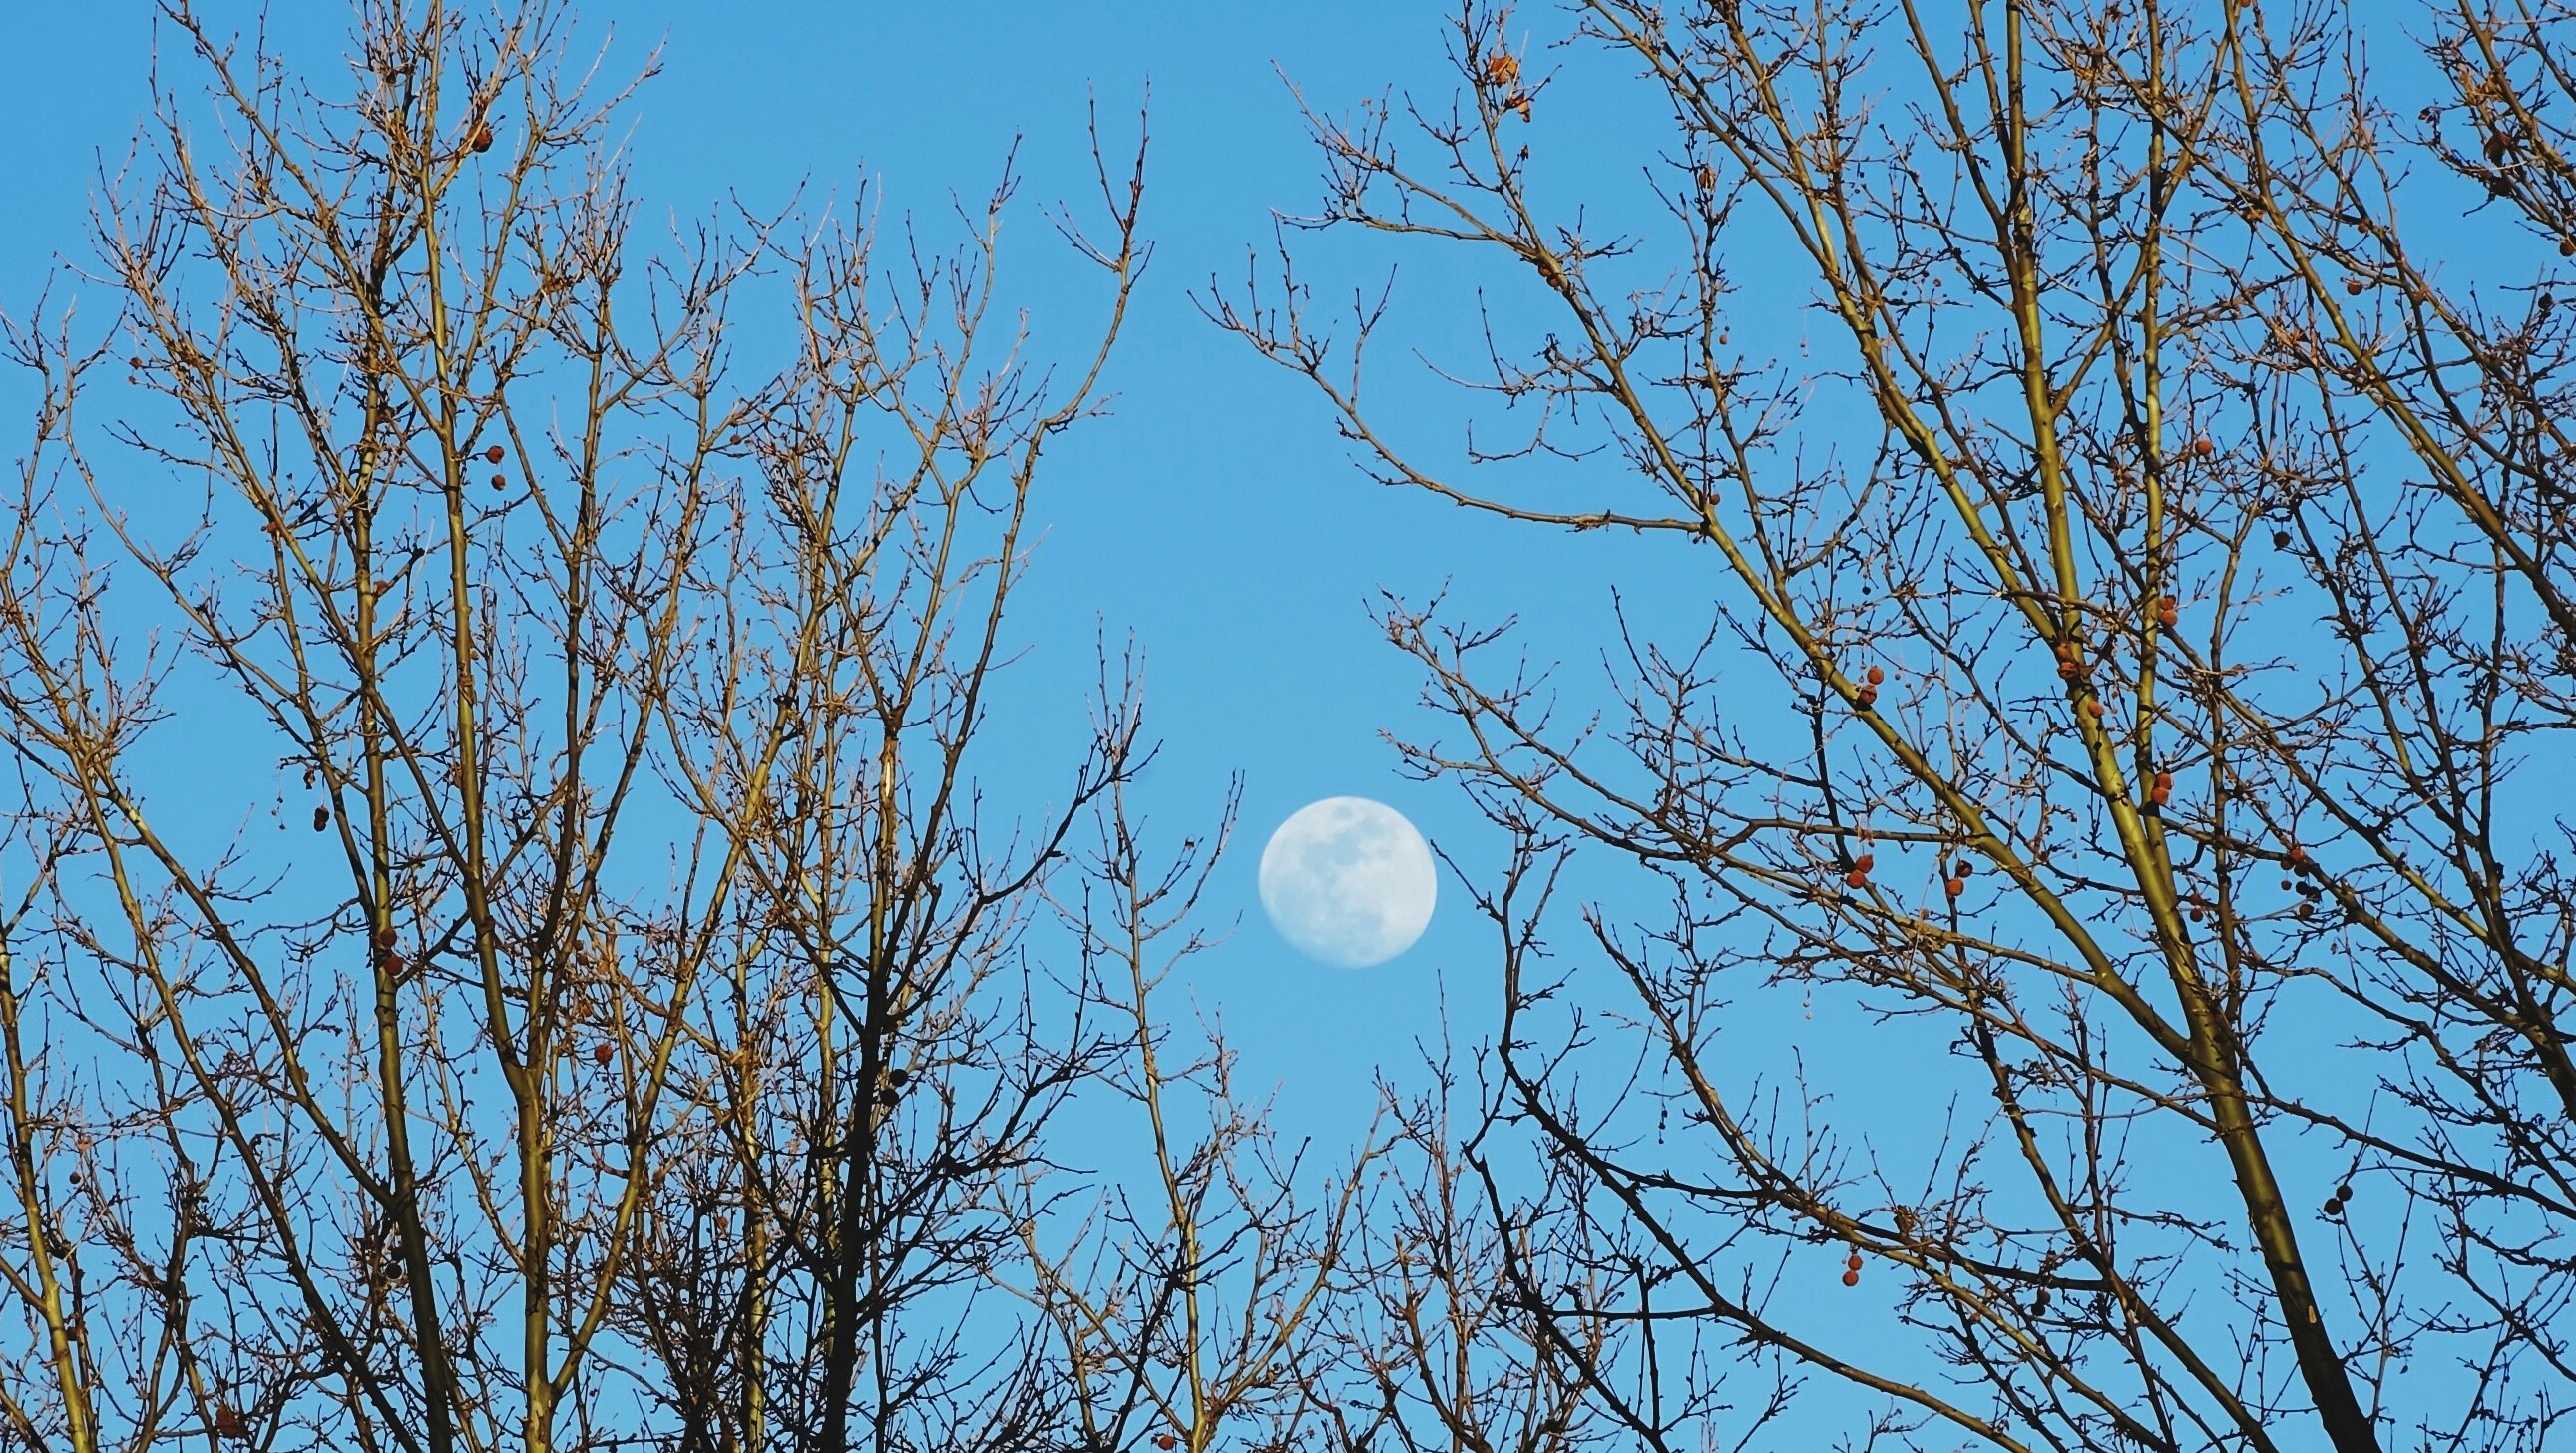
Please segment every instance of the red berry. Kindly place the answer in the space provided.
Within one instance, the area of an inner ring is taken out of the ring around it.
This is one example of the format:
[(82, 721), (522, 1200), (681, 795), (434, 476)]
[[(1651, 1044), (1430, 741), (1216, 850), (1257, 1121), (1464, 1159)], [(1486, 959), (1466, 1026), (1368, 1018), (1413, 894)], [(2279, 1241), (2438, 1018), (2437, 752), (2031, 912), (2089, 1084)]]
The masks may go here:
[(492, 488), (498, 490), (507, 488), (507, 479), (505, 475), (495, 472), (490, 478), (489, 482)]
[(2207, 458), (2215, 453), (2215, 444), (2205, 436), (2196, 439), (2191, 446), (2191, 451), (2194, 456), (2200, 458)]
[(487, 448), (484, 452), (487, 463), (499, 464), (507, 455), (503, 445), (496, 443)]
[(487, 122), (477, 121), (469, 131), (468, 142), (472, 149), (479, 153), (488, 151), (494, 143), (494, 133)]
[(1873, 665), (1867, 669), (1866, 679), (1869, 684), (1875, 685), (1884, 681), (1886, 672), (1879, 666)]
[(1864, 853), (1853, 860), (1853, 869), (1859, 872), (1866, 873), (1874, 869), (1874, 854)]
[(2096, 699), (2085, 702), (2085, 709), (2088, 715), (2097, 719), (2101, 718), (2105, 712), (2105, 707), (2101, 701)]
[(1967, 884), (1963, 878), (1953, 877), (1946, 880), (1945, 886), (1948, 896), (1955, 898), (1964, 894)]
[(1844, 879), (1847, 887), (1858, 889), (1867, 886), (1868, 876), (1865, 872), (1854, 870), (1846, 875)]
[(1846, 1270), (1842, 1276), (1842, 1284), (1846, 1287), (1856, 1287), (1860, 1279), (1860, 1273), (1856, 1270)]
[(592, 1054), (595, 1063), (604, 1066), (610, 1063), (616, 1053), (613, 1044), (607, 1041), (602, 1041), (595, 1045)]

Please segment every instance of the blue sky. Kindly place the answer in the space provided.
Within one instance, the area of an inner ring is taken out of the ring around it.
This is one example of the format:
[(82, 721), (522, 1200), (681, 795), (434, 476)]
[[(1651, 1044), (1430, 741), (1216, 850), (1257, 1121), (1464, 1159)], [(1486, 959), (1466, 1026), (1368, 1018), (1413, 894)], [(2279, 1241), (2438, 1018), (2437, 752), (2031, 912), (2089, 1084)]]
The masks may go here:
[[(1304, 803), (1345, 793), (1386, 800), (1471, 868), (1497, 864), (1502, 843), (1452, 787), (1405, 782), (1381, 731), (1419, 738), (1439, 725), (1417, 702), (1419, 667), (1385, 642), (1367, 607), (1381, 589), (1415, 600), (1444, 589), (1473, 618), (1516, 613), (1535, 659), (1563, 662), (1571, 701), (1595, 702), (1613, 582), (1670, 637), (1697, 637), (1710, 562), (1678, 548), (1492, 524), (1420, 495), (1380, 489), (1356, 468), (1312, 391), (1203, 319), (1192, 294), (1243, 280), (1250, 253), (1268, 253), (1275, 213), (1315, 209), (1322, 171), (1289, 85), (1332, 110), (1395, 88), (1444, 105), (1454, 78), (1442, 55), (1452, 6), (1328, 0), (1265, 6), (1208, 3), (861, 5), (746, 3), (593, 5), (588, 33), (615, 27), (603, 74), (630, 74), (659, 45), (663, 69), (626, 112), (640, 211), (638, 250), (738, 199), (757, 213), (868, 184), (884, 219), (913, 213), (933, 240), (949, 235), (951, 194), (979, 200), (1017, 140), (1024, 190), (1004, 233), (1004, 291), (1030, 310), (1040, 349), (1078, 346), (1097, 325), (1099, 295), (1048, 228), (1040, 208), (1090, 186), (1085, 107), (1096, 96), (1114, 146), (1125, 147), (1149, 91), (1153, 148), (1145, 229), (1157, 250), (1111, 376), (1115, 414), (1080, 428), (1052, 453), (1037, 506), (1047, 534), (1015, 619), (1027, 653), (1013, 670), (998, 743), (1036, 791), (1065, 780), (1085, 718), (1095, 638), (1133, 639), (1143, 655), (1149, 726), (1165, 747), (1138, 800), (1167, 845), (1208, 828), (1235, 773), (1245, 780), (1242, 830), (1208, 904), (1212, 926), (1241, 925), (1186, 976), (1190, 994), (1234, 1029), (1242, 1085), (1278, 1084), (1281, 1123), (1336, 1142), (1367, 1116), (1376, 1069), (1405, 1070), (1446, 998), (1471, 1043), (1495, 1013), (1493, 935), (1448, 878), (1431, 929), (1409, 953), (1373, 970), (1339, 971), (1301, 959), (1261, 919), (1253, 876), (1268, 831)], [(144, 109), (150, 7), (123, 0), (112, 6), (12, 6), (0, 24), (1, 309), (22, 317), (56, 255), (81, 256), (90, 204)], [(1777, 997), (1729, 1021), (1751, 1064), (1777, 1070), (1794, 1049), (1875, 1128), (1920, 1127), (1947, 1107), (1909, 1094), (1913, 1071), (1939, 1084), (1940, 1032), (1882, 1024)], [(1639, 148), (1605, 144), (1633, 116), (1565, 103), (1540, 118), (1557, 163), (1615, 206)], [(1472, 348), (1455, 253), (1416, 247), (1397, 294), (1407, 338)], [(1389, 250), (1367, 238), (1304, 237), (1300, 257), (1326, 302), (1384, 283)], [(1454, 444), (1457, 394), (1394, 369), (1384, 411), (1435, 443)], [(308, 57), (336, 52), (342, 4), (287, 0), (288, 49)], [(1613, 905), (1611, 918), (1660, 919), (1661, 898)], [(1771, 296), (1772, 327), (1797, 328), (1795, 300)], [(1616, 862), (1576, 890), (1622, 893)], [(254, 23), (256, 6), (218, 0), (207, 11)], [(1736, 256), (1740, 282), (1761, 286), (1761, 258)], [(0, 379), (0, 406), (17, 415), (20, 383)], [(1600, 460), (1604, 490), (1619, 488), (1617, 462)]]
[[(1040, 208), (1090, 186), (1085, 107), (1095, 95), (1115, 146), (1126, 146), (1149, 90), (1153, 139), (1146, 226), (1157, 251), (1111, 375), (1116, 412), (1069, 435), (1040, 486), (1047, 533), (1016, 618), (1028, 645), (1001, 729), (1030, 734), (1035, 785), (1061, 780), (1094, 671), (1093, 640), (1131, 635), (1144, 654), (1149, 726), (1165, 746), (1140, 802), (1169, 841), (1204, 830), (1235, 772), (1245, 776), (1243, 829), (1207, 907), (1241, 929), (1192, 973), (1194, 996), (1236, 1026), (1248, 1084), (1280, 1082), (1283, 1118), (1329, 1132), (1366, 1115), (1372, 1068), (1405, 1063), (1433, 1028), (1439, 980), (1472, 1027), (1490, 1015), (1491, 939), (1451, 880), (1422, 942), (1389, 965), (1349, 973), (1302, 960), (1262, 920), (1252, 880), (1262, 839), (1299, 805), (1343, 793), (1391, 802), (1446, 851), (1491, 862), (1500, 844), (1450, 788), (1404, 782), (1379, 732), (1427, 730), (1415, 665), (1385, 643), (1367, 607), (1380, 589), (1521, 612), (1540, 639), (1584, 651), (1608, 626), (1606, 573), (1618, 546), (1498, 527), (1426, 498), (1379, 488), (1355, 468), (1310, 389), (1204, 320), (1191, 294), (1243, 281), (1253, 250), (1269, 251), (1274, 213), (1314, 210), (1322, 172), (1290, 86), (1331, 109), (1404, 85), (1445, 103), (1452, 77), (1443, 57), (1445, 8), (1336, 1), (1287, 7), (1155, 3), (1101, 9), (1030, 3), (842, 7), (765, 2), (711, 6), (641, 3), (587, 8), (585, 32), (610, 40), (603, 76), (628, 75), (658, 45), (663, 67), (625, 113), (640, 207), (637, 252), (736, 199), (760, 212), (869, 185), (883, 220), (911, 212), (933, 240), (952, 224), (951, 195), (979, 201), (1016, 141), (1025, 188), (1003, 234), (1003, 288), (1030, 311), (1040, 347), (1078, 345), (1097, 324), (1100, 296), (1048, 227)], [(10, 205), (0, 236), (1, 309), (22, 318), (46, 269), (84, 256), (90, 207), (121, 160), (145, 105), (151, 7), (11, 7), (0, 33), (0, 186)], [(309, 62), (341, 52), (342, 6), (293, 4), (271, 17), (286, 50)], [(1325, 236), (1300, 248), (1323, 293), (1384, 278), (1384, 261)], [(1455, 396), (1426, 394), (1425, 426), (1454, 427)], [(216, 3), (206, 13), (247, 27), (258, 8)], [(1455, 281), (1416, 269), (1418, 287)]]

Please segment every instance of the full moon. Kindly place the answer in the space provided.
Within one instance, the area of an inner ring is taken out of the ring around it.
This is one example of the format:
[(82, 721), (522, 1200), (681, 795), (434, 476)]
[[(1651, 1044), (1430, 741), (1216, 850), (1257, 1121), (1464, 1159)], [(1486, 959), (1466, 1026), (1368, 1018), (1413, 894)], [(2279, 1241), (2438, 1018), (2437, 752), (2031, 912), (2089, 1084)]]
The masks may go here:
[(1262, 855), (1258, 887), (1264, 909), (1282, 936), (1306, 955), (1338, 967), (1357, 968), (1383, 963), (1409, 948), (1425, 929), (1434, 909), (1437, 877), (1431, 853), (1419, 832), (1398, 812), (1373, 800), (1345, 796), (1320, 800), (1294, 813), (1273, 833)]

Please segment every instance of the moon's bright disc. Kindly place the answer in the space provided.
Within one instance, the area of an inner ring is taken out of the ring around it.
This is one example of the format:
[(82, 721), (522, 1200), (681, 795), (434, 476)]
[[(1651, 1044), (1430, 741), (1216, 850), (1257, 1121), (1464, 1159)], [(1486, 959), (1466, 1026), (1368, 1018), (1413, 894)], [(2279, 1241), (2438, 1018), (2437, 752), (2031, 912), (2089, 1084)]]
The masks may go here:
[(1289, 817), (1270, 837), (1259, 867), (1259, 893), (1266, 912), (1282, 936), (1305, 954), (1337, 967), (1358, 968), (1385, 962), (1411, 946), (1425, 929), (1434, 909), (1437, 877), (1431, 853), (1421, 835), (1403, 815), (1373, 800), (1336, 796), (1313, 803)]

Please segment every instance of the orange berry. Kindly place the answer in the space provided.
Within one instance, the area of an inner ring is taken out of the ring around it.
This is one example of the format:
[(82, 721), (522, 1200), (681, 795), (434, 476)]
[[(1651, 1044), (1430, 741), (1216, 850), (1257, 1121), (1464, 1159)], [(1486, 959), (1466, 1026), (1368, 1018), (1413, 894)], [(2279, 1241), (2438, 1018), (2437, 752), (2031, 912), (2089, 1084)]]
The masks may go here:
[(2085, 711), (2091, 718), (2100, 719), (2105, 713), (2105, 707), (2101, 701), (2096, 699), (2085, 702)]
[(1857, 1272), (1864, 1264), (1861, 1254), (1854, 1250), (1846, 1258), (1846, 1269)]
[(2209, 457), (2215, 453), (2215, 444), (2205, 436), (2195, 440), (2190, 448), (2194, 457), (2205, 458)]
[(1868, 876), (1865, 872), (1855, 870), (1845, 875), (1844, 881), (1847, 887), (1858, 889), (1867, 886)]
[(1860, 1273), (1856, 1270), (1847, 1269), (1842, 1276), (1842, 1284), (1846, 1287), (1856, 1287), (1860, 1279)]
[(505, 447), (496, 443), (487, 448), (484, 452), (487, 462), (494, 464), (500, 464), (506, 455)]
[(1853, 870), (1864, 873), (1871, 871), (1874, 867), (1874, 854), (1865, 853), (1857, 857), (1853, 863)]
[(1953, 877), (1946, 880), (1945, 886), (1948, 896), (1955, 898), (1963, 895), (1967, 885), (1963, 878)]
[(1869, 684), (1874, 685), (1881, 683), (1885, 680), (1885, 671), (1879, 666), (1873, 665), (1866, 671), (1866, 679)]
[(2366, 286), (2363, 280), (2357, 277), (2349, 277), (2344, 282), (2343, 287), (2347, 295), (2358, 296), (2365, 290)]
[(500, 473), (494, 473), (489, 480), (490, 486), (497, 490), (506, 489), (508, 482), (506, 476)]

